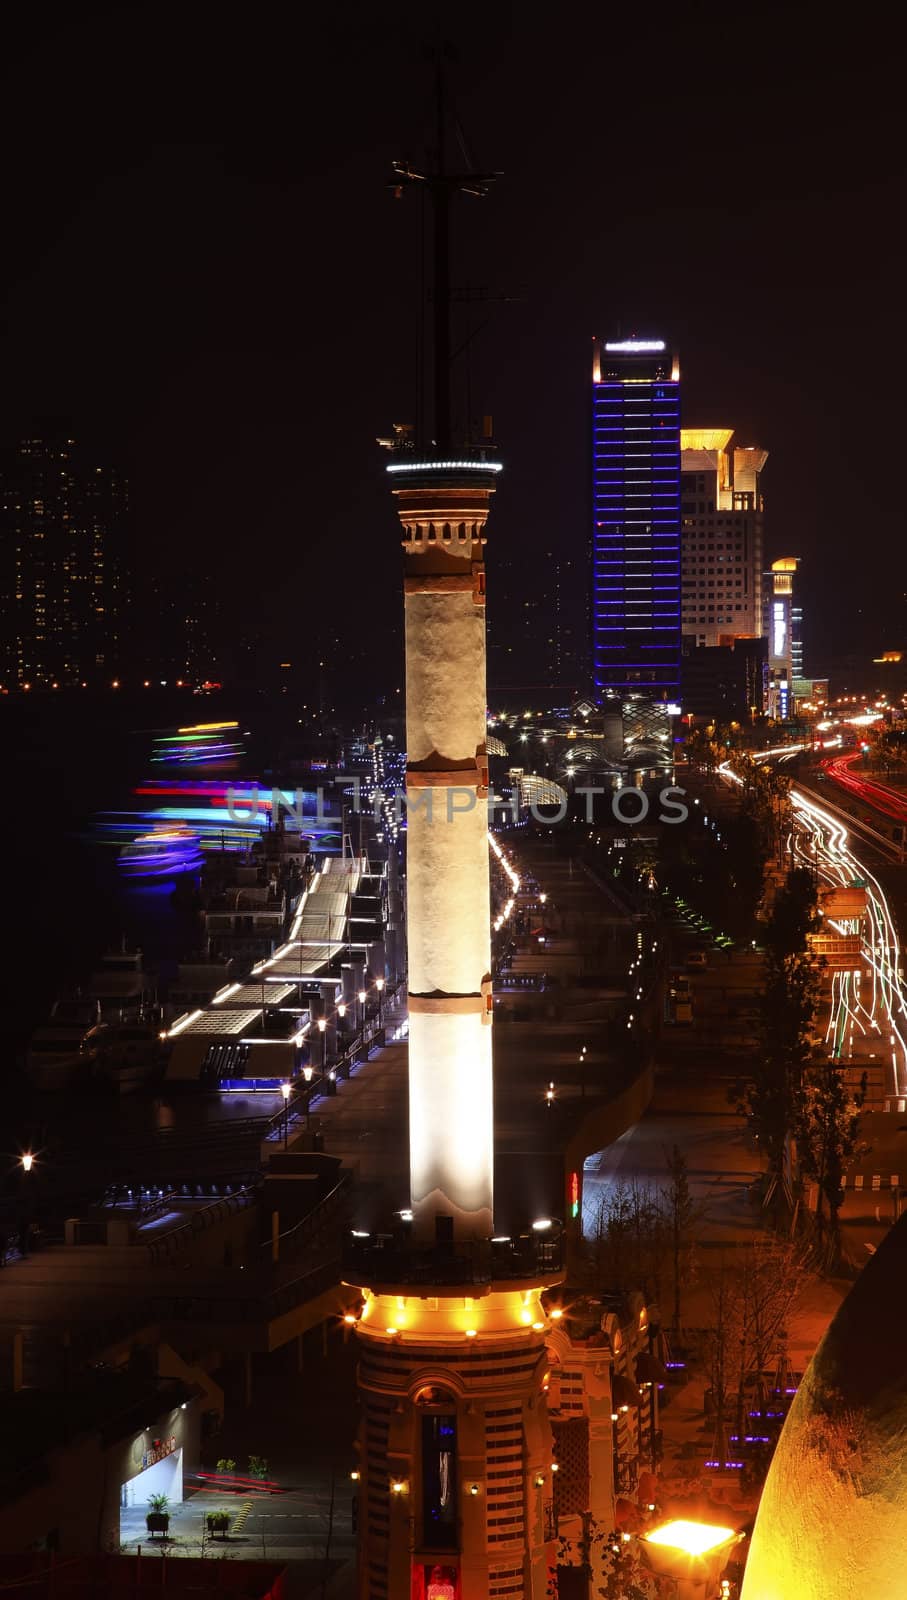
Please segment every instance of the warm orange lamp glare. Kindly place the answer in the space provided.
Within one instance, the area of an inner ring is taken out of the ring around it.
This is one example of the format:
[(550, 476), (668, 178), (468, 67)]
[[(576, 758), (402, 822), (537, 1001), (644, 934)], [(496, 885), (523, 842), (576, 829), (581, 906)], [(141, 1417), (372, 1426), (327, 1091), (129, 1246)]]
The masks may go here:
[(676, 1549), (692, 1556), (701, 1556), (735, 1537), (735, 1530), (727, 1527), (711, 1525), (680, 1519), (668, 1523), (644, 1535), (647, 1542)]

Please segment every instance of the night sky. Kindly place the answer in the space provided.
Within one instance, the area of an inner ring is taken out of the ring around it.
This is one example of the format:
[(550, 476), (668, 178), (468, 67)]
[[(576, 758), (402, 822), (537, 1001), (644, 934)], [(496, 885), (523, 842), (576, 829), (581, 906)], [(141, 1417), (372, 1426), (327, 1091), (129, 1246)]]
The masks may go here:
[[(433, 79), (425, 54), (442, 37), (452, 42), (451, 85), (475, 165), (505, 173), (488, 200), (458, 200), (455, 281), (500, 296), (470, 314), (478, 330), (457, 373), (476, 415), (491, 411), (506, 464), (488, 544), (492, 619), (495, 551), (527, 561), (553, 547), (581, 555), (586, 545), (587, 413), (591, 334), (616, 329), (666, 335), (680, 350), (686, 422), (726, 424), (767, 447), (768, 553), (803, 556), (808, 672), (827, 670), (833, 654), (907, 644), (903, 512), (897, 495), (903, 434), (903, 81), (888, 10), (859, 7), (841, 32), (831, 9), (471, 4), (444, 6), (303, 5), (229, 8), (201, 3), (7, 12), (3, 89), (2, 438), (14, 439), (48, 416), (126, 467), (132, 479), (137, 569), (209, 574), (229, 617), (272, 634), (276, 659), (318, 625), (364, 644), (380, 682), (383, 640), (399, 620), (399, 544), (374, 436), (415, 415), (420, 245), (419, 200), (394, 201), (386, 186), (393, 157), (425, 158)], [(547, 592), (544, 560), (530, 580)]]

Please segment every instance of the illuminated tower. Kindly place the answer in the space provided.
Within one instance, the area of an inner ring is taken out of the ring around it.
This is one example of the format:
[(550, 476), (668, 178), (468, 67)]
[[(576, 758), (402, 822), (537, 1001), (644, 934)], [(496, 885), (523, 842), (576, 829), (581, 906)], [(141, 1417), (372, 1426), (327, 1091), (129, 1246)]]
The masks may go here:
[(640, 743), (650, 752), (670, 739), (665, 707), (679, 701), (681, 647), (680, 496), (680, 391), (678, 362), (662, 339), (632, 338), (593, 342), (593, 428), (592, 629), (594, 686), (598, 696), (619, 696), (623, 708), (625, 745)]
[[(418, 445), (400, 427), (387, 471), (403, 530), (407, 717), (407, 892), (411, 1208), (389, 1234), (355, 1235), (343, 1276), (363, 1291), (358, 1327), (362, 1422), (359, 1445), (359, 1600), (544, 1600), (553, 1553), (552, 1439), (545, 1403), (548, 1375), (543, 1291), (561, 1279), (559, 1225), (541, 1218), (516, 1238), (493, 1238), (492, 1021), (485, 658), (485, 524), (500, 465), (489, 446), (450, 448), (446, 300), (436, 333), (434, 431)], [(435, 308), (446, 287), (447, 210), (452, 189), (476, 185), (475, 177), (448, 177), (441, 171), (419, 177), (431, 190), (435, 220)]]
[(488, 1238), (492, 1235), (493, 1129), (491, 1036), (490, 899), (487, 799), (484, 529), (499, 463), (487, 459), (390, 463), (388, 470), (403, 530), (407, 733), (407, 912), (409, 963), (409, 1067), (410, 1167), (414, 1238), (428, 1240)]
[(802, 675), (802, 608), (795, 604), (795, 581), (800, 558), (780, 558), (772, 563), (771, 570), (764, 575), (764, 631), (768, 641), (769, 677), (770, 681), (769, 708), (771, 715), (783, 720), (793, 713), (793, 683), (797, 667)]

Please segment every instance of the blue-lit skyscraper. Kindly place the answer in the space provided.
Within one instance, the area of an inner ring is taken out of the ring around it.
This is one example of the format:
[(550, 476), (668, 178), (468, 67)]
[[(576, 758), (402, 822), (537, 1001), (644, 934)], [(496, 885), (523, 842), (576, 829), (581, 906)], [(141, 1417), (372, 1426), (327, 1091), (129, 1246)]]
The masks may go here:
[(592, 641), (594, 686), (597, 694), (668, 704), (679, 700), (681, 647), (680, 390), (678, 362), (662, 339), (631, 338), (594, 342), (593, 417)]

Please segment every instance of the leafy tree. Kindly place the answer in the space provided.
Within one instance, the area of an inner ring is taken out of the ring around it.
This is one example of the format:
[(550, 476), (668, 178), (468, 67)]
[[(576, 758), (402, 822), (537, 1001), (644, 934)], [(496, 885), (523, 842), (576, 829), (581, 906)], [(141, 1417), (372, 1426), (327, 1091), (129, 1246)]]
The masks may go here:
[(718, 764), (725, 757), (726, 751), (715, 741), (715, 729), (712, 724), (707, 727), (695, 728), (686, 739), (684, 747), (687, 757), (692, 763), (701, 767), (709, 777), (713, 774)]
[[(867, 1075), (863, 1074), (860, 1087), (855, 1094), (848, 1089), (842, 1069), (834, 1062), (828, 1061), (810, 1067), (806, 1075), (797, 1133), (797, 1147), (802, 1173), (816, 1183), (818, 1193), (816, 1219), (819, 1247), (827, 1267), (835, 1267), (840, 1254), (840, 1210), (844, 1200), (843, 1178), (858, 1149), (862, 1108), (866, 1097)], [(826, 1227), (825, 1204), (829, 1209)]]
[(807, 937), (820, 927), (815, 884), (808, 870), (792, 867), (778, 893), (765, 933), (765, 978), (761, 1001), (761, 1043), (739, 1103), (766, 1158), (769, 1197), (780, 1183), (786, 1191), (785, 1166), (790, 1140), (802, 1126), (804, 1103), (804, 1072), (811, 1055), (811, 1024), (819, 1001), (820, 975), (807, 947)]

